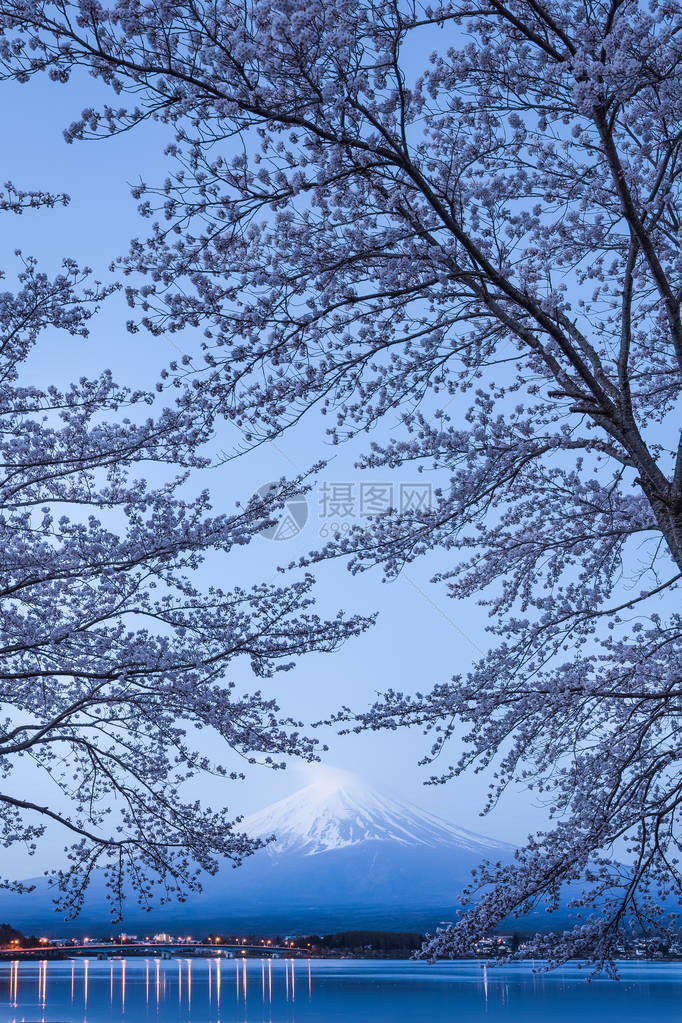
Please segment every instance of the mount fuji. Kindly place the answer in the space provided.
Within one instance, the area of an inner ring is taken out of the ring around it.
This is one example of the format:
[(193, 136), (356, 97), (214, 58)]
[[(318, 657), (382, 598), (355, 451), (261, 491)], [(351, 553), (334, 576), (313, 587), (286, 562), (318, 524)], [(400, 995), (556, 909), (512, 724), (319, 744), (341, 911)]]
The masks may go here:
[(270, 855), (275, 857), (294, 852), (307, 857), (377, 842), (395, 846), (410, 846), (432, 848), (448, 847), (473, 853), (478, 857), (489, 856), (512, 847), (463, 829), (408, 802), (370, 789), (358, 776), (336, 771), (333, 776), (314, 783), (244, 819), (241, 826), (249, 836), (266, 839), (274, 835), (274, 841), (266, 847)]
[[(514, 847), (473, 833), (401, 799), (373, 791), (355, 777), (336, 772), (243, 819), (240, 828), (253, 837), (273, 840), (236, 870), (224, 869), (215, 877), (206, 879), (204, 891), (181, 905), (166, 906), (144, 916), (131, 898), (124, 929), (162, 930), (281, 933), (314, 933), (359, 927), (407, 930), (424, 930), (456, 915), (458, 893), (468, 880), (472, 869), (484, 859), (509, 861)], [(94, 880), (81, 917), (71, 925), (49, 921), (49, 896), (43, 882), (31, 896), (0, 896), (0, 916), (23, 928), (48, 925), (52, 931), (83, 930), (83, 926), (106, 926), (107, 914), (101, 880)]]

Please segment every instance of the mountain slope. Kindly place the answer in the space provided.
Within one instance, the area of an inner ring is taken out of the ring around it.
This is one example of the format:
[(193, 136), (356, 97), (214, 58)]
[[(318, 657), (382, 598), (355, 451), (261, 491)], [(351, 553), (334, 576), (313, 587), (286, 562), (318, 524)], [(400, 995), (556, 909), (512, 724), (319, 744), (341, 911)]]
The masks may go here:
[[(173, 904), (144, 915), (132, 900), (125, 915), (125, 929), (147, 932), (153, 930), (297, 933), (363, 927), (424, 930), (455, 915), (458, 894), (481, 859), (510, 860), (514, 847), (472, 833), (400, 799), (372, 791), (354, 777), (338, 776), (309, 786), (245, 819), (241, 827), (254, 837), (278, 837), (236, 870), (225, 868), (215, 877), (206, 879), (204, 891), (181, 905)], [(94, 880), (81, 918), (72, 925), (50, 921), (50, 896), (44, 881), (30, 897), (0, 895), (0, 917), (23, 927), (46, 926), (53, 933), (93, 927), (108, 930), (102, 877)]]
[(495, 851), (507, 850), (511, 847), (465, 830), (407, 802), (372, 790), (356, 777), (351, 776), (339, 781), (334, 779), (317, 782), (243, 820), (243, 829), (252, 836), (266, 838), (274, 834), (276, 841), (268, 848), (271, 856), (295, 850), (309, 856), (375, 841), (397, 845), (433, 848), (448, 847), (470, 851), (480, 856), (495, 855)]

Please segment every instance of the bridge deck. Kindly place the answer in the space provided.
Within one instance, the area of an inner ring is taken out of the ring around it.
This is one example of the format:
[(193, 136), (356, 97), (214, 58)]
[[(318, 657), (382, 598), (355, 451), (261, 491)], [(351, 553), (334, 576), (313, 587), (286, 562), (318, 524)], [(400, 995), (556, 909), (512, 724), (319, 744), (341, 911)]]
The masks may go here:
[(133, 956), (141, 956), (151, 958), (201, 956), (224, 957), (226, 953), (235, 954), (257, 953), (264, 958), (274, 954), (289, 956), (311, 955), (309, 950), (292, 946), (278, 946), (255, 944), (218, 944), (198, 942), (179, 943), (127, 942), (118, 944), (89, 942), (86, 944), (57, 946), (48, 944), (30, 948), (0, 948), (0, 961), (12, 960), (68, 958), (76, 956), (97, 956), (105, 953), (108, 957)]

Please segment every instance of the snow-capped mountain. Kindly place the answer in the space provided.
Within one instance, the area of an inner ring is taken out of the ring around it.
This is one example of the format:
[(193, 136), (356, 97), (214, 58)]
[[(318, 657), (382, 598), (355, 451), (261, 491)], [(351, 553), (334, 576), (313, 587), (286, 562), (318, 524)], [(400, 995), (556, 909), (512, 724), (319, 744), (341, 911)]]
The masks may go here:
[(265, 839), (275, 835), (275, 841), (267, 847), (270, 855), (275, 856), (294, 851), (310, 856), (371, 842), (378, 842), (404, 846), (453, 847), (487, 857), (509, 847), (454, 825), (403, 800), (372, 790), (357, 776), (336, 772), (334, 776), (324, 778), (246, 818), (242, 824), (243, 830), (251, 836)]
[[(182, 904), (169, 905), (141, 918), (133, 899), (125, 919), (125, 929), (196, 931), (299, 933), (327, 932), (355, 927), (425, 930), (457, 914), (458, 894), (482, 859), (509, 860), (514, 848), (463, 829), (397, 797), (377, 793), (352, 776), (336, 772), (244, 819), (241, 828), (254, 837), (277, 838), (235, 870), (227, 868), (205, 881), (204, 892)], [(0, 917), (22, 927), (45, 926), (50, 910), (49, 892), (43, 882), (29, 897), (0, 895)], [(107, 916), (102, 878), (95, 879), (81, 919), (71, 926), (54, 925), (65, 932), (106, 923)]]

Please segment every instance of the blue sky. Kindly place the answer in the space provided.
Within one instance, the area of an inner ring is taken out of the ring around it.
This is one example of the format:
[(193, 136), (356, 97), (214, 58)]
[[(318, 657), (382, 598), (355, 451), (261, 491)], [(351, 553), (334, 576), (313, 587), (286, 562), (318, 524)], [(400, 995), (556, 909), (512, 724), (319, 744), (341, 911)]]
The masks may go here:
[[(148, 223), (139, 219), (129, 186), (141, 177), (158, 182), (165, 176), (162, 152), (166, 132), (154, 124), (105, 142), (66, 145), (61, 129), (103, 94), (102, 87), (84, 75), (63, 88), (40, 80), (23, 87), (5, 82), (1, 114), (4, 140), (2, 181), (12, 180), (18, 188), (69, 192), (73, 200), (68, 208), (3, 217), (2, 260), (10, 287), (16, 247), (38, 257), (45, 270), (55, 269), (63, 255), (89, 264), (105, 280), (110, 259), (125, 252), (130, 236), (144, 233)], [(379, 572), (352, 577), (339, 562), (321, 567), (318, 591), (320, 611), (380, 612), (378, 626), (334, 655), (313, 655), (301, 661), (295, 671), (277, 676), (270, 685), (286, 711), (309, 721), (328, 714), (342, 702), (363, 709), (376, 692), (387, 687), (422, 690), (466, 668), (486, 644), (484, 612), (473, 604), (454, 603), (428, 581), (436, 563), (427, 559), (410, 567), (398, 581), (383, 585)], [(300, 535), (282, 542), (259, 538), (247, 549), (206, 565), (205, 576), (225, 586), (271, 579), (277, 566), (321, 544), (320, 531), (325, 525), (322, 488), (345, 484), (357, 516), (360, 483), (412, 483), (408, 475), (392, 481), (384, 474), (360, 476), (352, 465), (361, 447), (330, 448), (326, 444), (321, 420), (311, 419), (279, 441), (207, 472), (205, 483), (213, 493), (215, 508), (228, 509), (271, 479), (300, 472), (323, 456), (334, 456), (310, 496), (308, 520)], [(428, 743), (418, 732), (339, 738), (330, 732), (320, 736), (332, 746), (326, 757), (329, 764), (358, 772), (370, 785), (391, 789), (461, 825), (511, 841), (521, 841), (545, 816), (523, 792), (514, 793), (487, 819), (477, 817), (486, 786), (485, 777), (468, 777), (444, 787), (422, 787), (430, 771), (416, 766)], [(111, 368), (119, 381), (152, 386), (161, 367), (177, 355), (177, 348), (192, 350), (193, 338), (158, 339), (126, 333), (125, 322), (130, 312), (121, 299), (110, 301), (94, 323), (89, 341), (55, 335), (39, 347), (30, 369), (41, 383)], [(236, 812), (248, 812), (290, 792), (311, 778), (311, 769), (282, 772), (252, 771), (246, 784), (205, 794), (228, 801)], [(225, 425), (216, 445), (230, 451), (238, 440), (233, 427)], [(10, 858), (23, 856), (19, 850), (7, 857), (5, 870), (12, 871)], [(43, 865), (37, 857), (29, 872)]]

